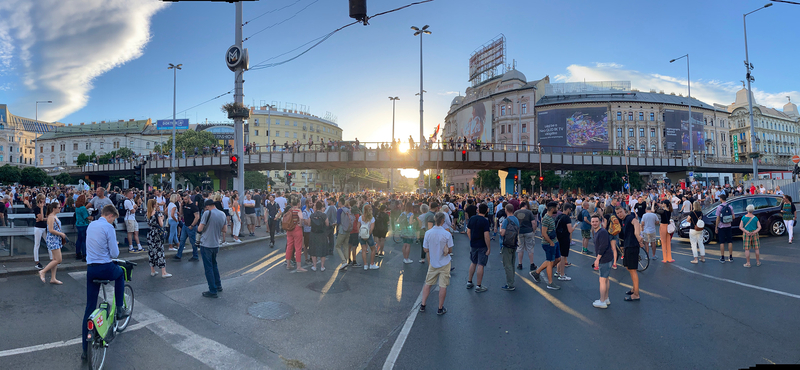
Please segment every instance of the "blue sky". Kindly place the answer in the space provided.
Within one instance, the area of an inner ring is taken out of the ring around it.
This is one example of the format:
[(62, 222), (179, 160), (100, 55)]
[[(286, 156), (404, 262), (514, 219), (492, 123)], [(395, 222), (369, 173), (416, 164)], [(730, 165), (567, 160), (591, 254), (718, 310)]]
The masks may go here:
[[(305, 55), (284, 65), (245, 73), (245, 104), (278, 102), (309, 106), (311, 113), (323, 117), (328, 111), (337, 117), (346, 139), (357, 137), (362, 141), (389, 140), (391, 133), (391, 103), (386, 97), (398, 95), (396, 137), (418, 136), (419, 121), (419, 43), (409, 26), (430, 24), (433, 35), (425, 35), (425, 135), (443, 121), (453, 96), (467, 88), (468, 58), (475, 49), (501, 33), (507, 38), (508, 63), (513, 60), (530, 81), (549, 75), (552, 81), (631, 80), (633, 87), (685, 94), (685, 62), (669, 64), (669, 60), (687, 53), (691, 55), (692, 93), (708, 103), (731, 104), (744, 74), (742, 14), (763, 6), (767, 1), (519, 1), (437, 0), (376, 18), (368, 26), (354, 25), (340, 32)], [(39, 118), (71, 123), (137, 118), (164, 119), (172, 116), (172, 71), (166, 69), (168, 63), (182, 63), (184, 69), (178, 72), (178, 112), (232, 89), (234, 75), (224, 66), (223, 54), (234, 38), (234, 4), (193, 2), (167, 3), (150, 0), (0, 0), (0, 13), (10, 16), (0, 24), (0, 98), (14, 114), (33, 117), (35, 100), (53, 100), (55, 104), (40, 106)], [(800, 6), (778, 4), (748, 16), (748, 42), (757, 80), (754, 86), (759, 103), (780, 108), (788, 95), (800, 102), (796, 64), (798, 58), (796, 24)], [(294, 18), (258, 34), (245, 42), (254, 64), (290, 50), (350, 22), (346, 0), (265, 0), (244, 3), (244, 20), (290, 4), (287, 8), (261, 17), (244, 26), (244, 37), (289, 17), (311, 4)], [(178, 115), (194, 121), (224, 121), (219, 106), (233, 99), (230, 95)], [(412, 0), (368, 0), (369, 15), (404, 5)]]

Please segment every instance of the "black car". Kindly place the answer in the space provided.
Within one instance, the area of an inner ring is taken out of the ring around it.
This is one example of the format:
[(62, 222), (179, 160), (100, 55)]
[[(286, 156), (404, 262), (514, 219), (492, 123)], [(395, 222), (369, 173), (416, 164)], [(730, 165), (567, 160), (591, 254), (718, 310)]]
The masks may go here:
[[(779, 205), (782, 199), (781, 195), (752, 195), (733, 197), (728, 199), (728, 204), (732, 206), (734, 214), (734, 219), (732, 223), (732, 231), (733, 235), (741, 235), (739, 228), (740, 220), (746, 213), (747, 206), (752, 204), (755, 208), (753, 214), (757, 216), (762, 228), (759, 234), (777, 236), (781, 236), (786, 234), (786, 228), (781, 215), (781, 209)], [(703, 235), (703, 243), (707, 243), (715, 238), (716, 210), (720, 202), (716, 202), (702, 211), (704, 215), (703, 220), (705, 224)], [(689, 238), (690, 223), (685, 218), (681, 218), (678, 233), (681, 237)]]

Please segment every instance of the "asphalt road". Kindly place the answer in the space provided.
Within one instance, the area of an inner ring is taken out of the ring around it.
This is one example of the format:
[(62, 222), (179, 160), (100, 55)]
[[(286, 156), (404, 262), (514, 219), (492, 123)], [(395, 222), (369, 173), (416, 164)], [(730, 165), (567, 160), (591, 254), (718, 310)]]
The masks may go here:
[[(577, 253), (581, 245), (574, 245), (567, 274), (574, 280), (560, 283), (562, 290), (552, 291), (532, 281), (527, 273), (527, 256), (517, 277), (516, 292), (500, 291), (505, 279), (496, 244), (483, 281), (490, 291), (479, 294), (465, 288), (469, 244), (465, 236), (457, 233), (453, 276), (446, 300), (447, 315), (436, 316), (437, 294), (430, 295), (426, 314), (414, 311), (428, 265), (402, 263), (401, 246), (387, 240), (387, 254), (378, 270), (337, 271), (338, 257), (326, 264), (326, 272), (291, 273), (284, 268), (283, 238), (273, 250), (261, 241), (220, 251), (219, 260), (224, 290), (218, 300), (200, 297), (206, 286), (201, 263), (168, 261), (167, 270), (175, 276), (169, 279), (149, 276), (149, 267), (142, 263), (132, 272), (136, 303), (132, 326), (112, 343), (108, 351), (108, 369), (234, 369), (266, 368), (283, 369), (382, 369), (389, 359), (396, 359), (394, 369), (482, 369), (559, 368), (570, 369), (635, 367), (644, 368), (745, 368), (761, 363), (800, 363), (800, 341), (796, 336), (800, 298), (800, 252), (797, 244), (786, 245), (786, 238), (763, 238), (764, 265), (745, 269), (740, 239), (735, 242), (734, 264), (717, 262), (718, 245), (709, 246), (707, 263), (692, 265), (688, 242), (674, 242), (674, 264), (655, 261), (640, 275), (642, 294), (640, 302), (622, 301), (631, 279), (623, 268), (611, 272), (610, 308), (603, 310), (590, 305), (599, 296), (597, 273), (590, 268), (592, 258)], [(58, 275), (64, 286), (43, 285), (34, 275), (13, 276), (0, 280), (0, 362), (5, 369), (81, 369), (79, 335), (85, 300), (85, 272), (75, 271)], [(539, 265), (545, 256), (537, 247), (534, 260)], [(261, 319), (258, 315), (285, 315), (277, 320)], [(411, 256), (418, 260), (419, 245), (413, 245)]]

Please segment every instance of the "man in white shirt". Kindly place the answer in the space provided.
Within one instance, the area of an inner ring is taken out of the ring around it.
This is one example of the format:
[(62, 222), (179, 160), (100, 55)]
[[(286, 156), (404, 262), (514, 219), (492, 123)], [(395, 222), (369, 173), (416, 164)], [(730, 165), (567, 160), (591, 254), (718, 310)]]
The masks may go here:
[(429, 265), (425, 283), (423, 288), (421, 304), (419, 308), (420, 312), (425, 312), (427, 299), (430, 293), (431, 287), (438, 282), (439, 288), (439, 302), (437, 314), (442, 315), (447, 312), (443, 305), (445, 300), (447, 287), (450, 281), (450, 275), (451, 259), (450, 254), (454, 245), (452, 235), (442, 227), (446, 216), (443, 212), (439, 212), (434, 215), (435, 226), (426, 232), (423, 243), (423, 248), (427, 255)]
[(159, 208), (159, 211), (163, 213), (164, 211), (164, 207), (166, 204), (166, 199), (162, 196), (162, 192), (160, 190), (156, 190), (155, 192), (155, 196), (156, 202)]
[(287, 202), (286, 198), (282, 195), (284, 194), (280, 192), (278, 192), (275, 201), (279, 206), (280, 208), (280, 212), (283, 213), (285, 209)]
[[(135, 213), (138, 207), (133, 199), (133, 192), (129, 188), (125, 193), (126, 199), (124, 201), (124, 207), (126, 211), (124, 218), (128, 234), (129, 248), (129, 252), (142, 252), (143, 250), (139, 240), (139, 227), (135, 217)], [(135, 237), (138, 249), (134, 251), (133, 241)]]

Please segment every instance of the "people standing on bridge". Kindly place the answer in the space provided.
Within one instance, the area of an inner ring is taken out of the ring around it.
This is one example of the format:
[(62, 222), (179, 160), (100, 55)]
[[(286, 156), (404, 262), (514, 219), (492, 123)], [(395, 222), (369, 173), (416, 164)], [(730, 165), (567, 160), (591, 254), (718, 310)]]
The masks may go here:
[(411, 150), (415, 149), (414, 140), (412, 136), (410, 134), (409, 137), (408, 141), (409, 145), (409, 150)]
[(617, 207), (615, 210), (617, 217), (622, 220), (623, 247), (623, 266), (627, 268), (631, 276), (632, 282), (632, 289), (625, 294), (630, 296), (625, 298), (624, 301), (639, 301), (639, 280), (638, 275), (639, 253), (640, 246), (644, 243), (641, 236), (641, 231), (640, 224), (633, 214), (628, 213), (622, 207)]
[(758, 219), (753, 213), (755, 207), (751, 204), (746, 207), (747, 214), (741, 218), (739, 228), (743, 234), (744, 245), (746, 264), (745, 262), (744, 267), (751, 267), (750, 260), (750, 250), (754, 249), (755, 251), (757, 266), (761, 266), (759, 247), (760, 247), (759, 234), (761, 227), (760, 221)]
[(693, 210), (689, 213), (687, 220), (690, 224), (690, 228), (689, 233), (692, 252), (694, 259), (690, 262), (697, 265), (698, 261), (698, 248), (699, 250), (700, 262), (705, 262), (705, 250), (703, 242), (703, 233), (704, 227), (701, 227), (698, 223), (702, 221), (703, 217), (701, 202), (697, 200), (693, 204)]
[(788, 243), (792, 245), (793, 239), (793, 232), (794, 226), (796, 222), (796, 208), (792, 201), (792, 197), (784, 193), (780, 205), (782, 217), (788, 234)]
[(223, 290), (217, 263), (217, 256), (219, 248), (220, 235), (225, 228), (226, 218), (224, 213), (217, 209), (215, 202), (211, 200), (206, 200), (204, 204), (206, 210), (201, 217), (200, 223), (198, 227), (198, 233), (200, 233), (201, 254), (203, 262), (205, 275), (209, 289), (208, 291), (202, 293), (202, 297), (213, 298), (218, 298), (218, 292)]
[(39, 276), (42, 282), (45, 283), (45, 273), (51, 271), (50, 284), (60, 285), (64, 283), (56, 279), (56, 275), (58, 266), (62, 261), (62, 253), (61, 249), (67, 238), (66, 234), (62, 232), (61, 222), (57, 216), (61, 209), (60, 203), (56, 202), (48, 204), (46, 212), (47, 216), (47, 231), (46, 242), (48, 250), (52, 252), (53, 257), (49, 263), (43, 269), (39, 271)]
[(423, 288), (421, 304), (419, 309), (421, 313), (426, 311), (426, 303), (432, 286), (438, 283), (439, 289), (439, 303), (437, 313), (439, 316), (444, 314), (448, 311), (444, 306), (447, 288), (450, 282), (451, 258), (452, 249), (454, 245), (452, 235), (442, 228), (445, 215), (439, 211), (434, 217), (435, 226), (426, 232), (422, 249), (427, 251), (430, 259), (425, 284)]
[(471, 217), (467, 224), (467, 235), (470, 241), (470, 264), (467, 283), (467, 290), (476, 286), (472, 283), (472, 278), (477, 270), (477, 285), (474, 291), (478, 293), (487, 291), (489, 289), (482, 285), (482, 281), (485, 267), (488, 262), (488, 257), (490, 254), (491, 248), (489, 231), (490, 229), (490, 224), (486, 216), (488, 209), (487, 205), (481, 204), (478, 208), (478, 215)]

